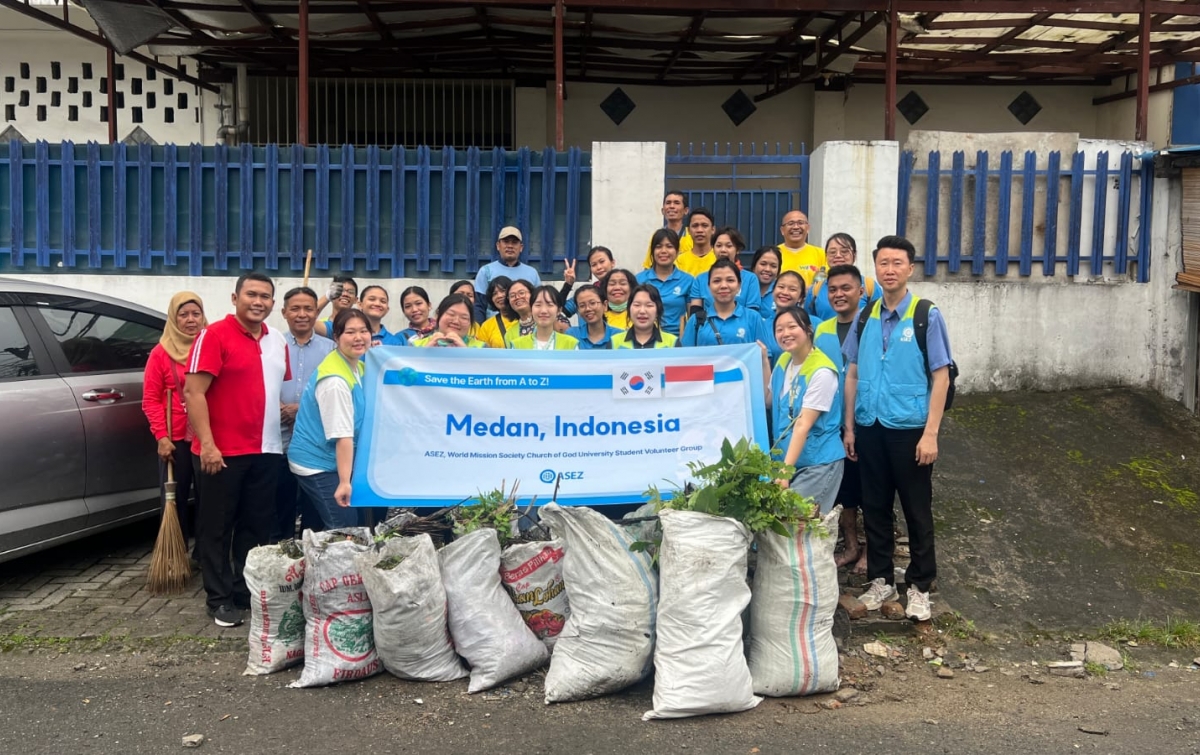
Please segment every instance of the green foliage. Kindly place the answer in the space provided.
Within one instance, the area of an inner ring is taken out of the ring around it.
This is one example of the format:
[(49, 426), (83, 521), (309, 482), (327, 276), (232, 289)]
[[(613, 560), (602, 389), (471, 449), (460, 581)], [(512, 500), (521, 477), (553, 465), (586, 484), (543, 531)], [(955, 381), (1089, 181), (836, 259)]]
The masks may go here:
[(515, 501), (516, 483), (511, 491), (506, 493), (503, 484), (500, 488), (485, 492), (481, 491), (475, 501), (468, 505), (456, 508), (451, 515), (453, 522), (453, 532), (455, 536), (462, 536), (482, 528), (496, 529), (501, 546), (511, 539), (512, 526), (516, 512)]
[(648, 498), (658, 506), (700, 512), (734, 519), (743, 523), (753, 532), (771, 531), (785, 537), (793, 537), (800, 523), (814, 516), (816, 509), (813, 500), (779, 485), (777, 480), (790, 480), (795, 471), (793, 467), (776, 460), (749, 439), (743, 437), (735, 444), (726, 439), (722, 445), (721, 458), (712, 464), (688, 463), (691, 473), (698, 483), (694, 489), (679, 491), (669, 500), (664, 500), (656, 486), (647, 491)]
[(1116, 642), (1127, 642), (1131, 640), (1143, 645), (1155, 645), (1160, 647), (1191, 650), (1200, 649), (1200, 623), (1168, 617), (1164, 622), (1142, 619), (1132, 621), (1123, 619), (1111, 623), (1101, 628), (1097, 634), (1098, 639)]
[(404, 557), (399, 555), (393, 555), (380, 560), (374, 567), (380, 570), (390, 570), (394, 569), (404, 561)]

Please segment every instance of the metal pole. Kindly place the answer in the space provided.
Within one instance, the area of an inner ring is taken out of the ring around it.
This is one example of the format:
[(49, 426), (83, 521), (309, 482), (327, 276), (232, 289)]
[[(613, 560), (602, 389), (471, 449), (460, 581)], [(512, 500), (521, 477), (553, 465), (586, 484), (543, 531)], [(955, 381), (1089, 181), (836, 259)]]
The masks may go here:
[(895, 0), (888, 3), (888, 10), (886, 50), (885, 87), (885, 118), (884, 123), (885, 129), (884, 140), (896, 140), (895, 121), (897, 79), (898, 15)]
[(298, 62), (298, 79), (297, 142), (303, 146), (308, 146), (309, 140), (309, 77), (308, 20), (309, 4), (308, 0), (299, 0)]
[(115, 53), (112, 47), (108, 45), (106, 52), (107, 99), (108, 121), (108, 136), (110, 144), (115, 144), (118, 140), (117, 98), (116, 93), (116, 75)]
[(1140, 16), (1140, 30), (1138, 48), (1139, 52), (1136, 103), (1135, 130), (1135, 138), (1140, 141), (1145, 141), (1148, 137), (1148, 104), (1150, 69), (1150, 44), (1151, 14), (1149, 13), (1147, 0), (1142, 0)]
[(555, 7), (555, 28), (554, 35), (555, 73), (555, 149), (562, 152), (565, 148), (564, 131), (564, 57), (563, 42), (564, 4), (563, 0), (556, 0)]

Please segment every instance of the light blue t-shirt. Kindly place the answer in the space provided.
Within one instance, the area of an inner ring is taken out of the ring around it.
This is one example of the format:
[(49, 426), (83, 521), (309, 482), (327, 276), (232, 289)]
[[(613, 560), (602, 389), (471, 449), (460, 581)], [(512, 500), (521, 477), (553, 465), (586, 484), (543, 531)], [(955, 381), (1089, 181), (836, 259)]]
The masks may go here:
[[(736, 299), (738, 305), (752, 311), (759, 312), (761, 308), (760, 280), (754, 273), (742, 270), (740, 274), (741, 283), (739, 293)], [(690, 298), (702, 300), (704, 307), (709, 308), (713, 303), (713, 297), (709, 285), (709, 272), (705, 272), (696, 278), (692, 286)]]
[(659, 279), (654, 269), (650, 268), (642, 271), (636, 276), (638, 284), (649, 284), (657, 289), (663, 302), (662, 323), (661, 329), (673, 335), (679, 335), (679, 325), (686, 311), (696, 279), (688, 273), (675, 268), (665, 281)]

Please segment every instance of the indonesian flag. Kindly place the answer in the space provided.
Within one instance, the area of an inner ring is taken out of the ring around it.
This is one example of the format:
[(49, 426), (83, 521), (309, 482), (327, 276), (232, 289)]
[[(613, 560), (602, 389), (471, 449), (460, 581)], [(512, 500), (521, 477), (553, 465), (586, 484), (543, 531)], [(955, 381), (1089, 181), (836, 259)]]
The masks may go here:
[(664, 396), (668, 398), (701, 396), (714, 393), (714, 369), (712, 365), (689, 365), (687, 366), (666, 366), (663, 373)]

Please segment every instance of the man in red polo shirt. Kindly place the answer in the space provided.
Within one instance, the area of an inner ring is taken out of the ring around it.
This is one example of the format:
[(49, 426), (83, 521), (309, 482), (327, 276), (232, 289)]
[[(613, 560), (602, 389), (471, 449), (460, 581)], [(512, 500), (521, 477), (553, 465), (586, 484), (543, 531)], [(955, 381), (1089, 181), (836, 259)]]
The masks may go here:
[(275, 489), (282, 450), (279, 406), (282, 383), (291, 377), (286, 342), (280, 333), (269, 330), (264, 321), (273, 309), (274, 284), (268, 276), (251, 272), (238, 277), (232, 300), (236, 313), (208, 326), (195, 340), (188, 362), (185, 396), (190, 422), (196, 435), (192, 446), (199, 488), (197, 543), (208, 612), (218, 627), (232, 627), (243, 623), (242, 612), (248, 609), (250, 598), (242, 575), (249, 549), (269, 542), (273, 520)]

